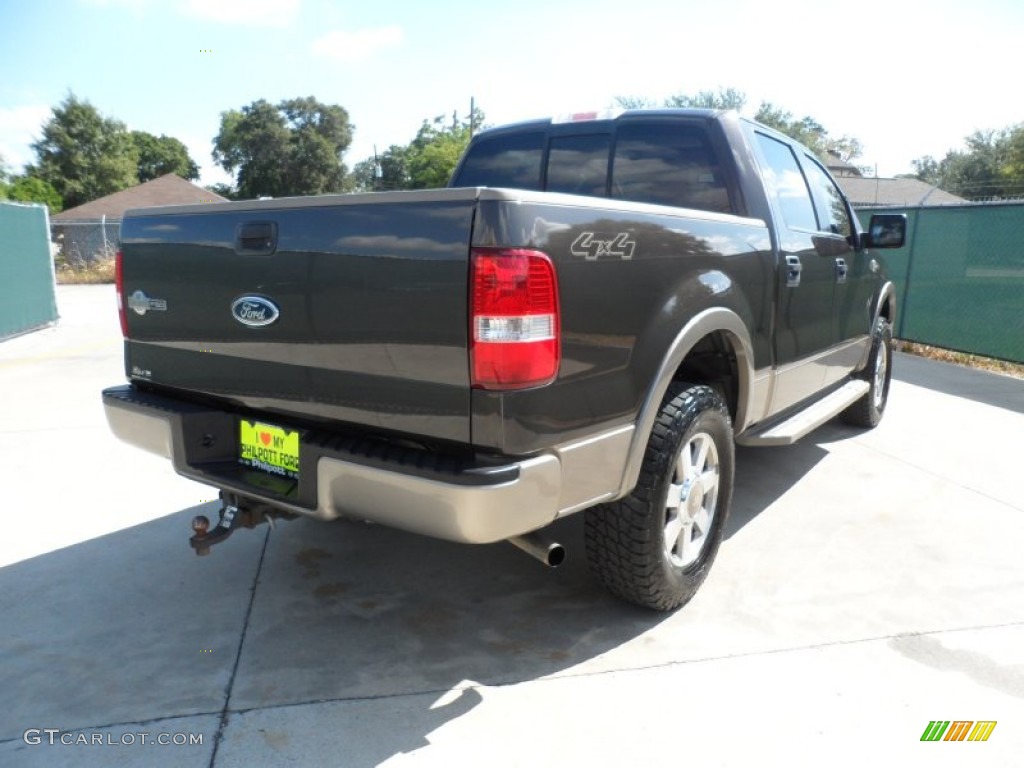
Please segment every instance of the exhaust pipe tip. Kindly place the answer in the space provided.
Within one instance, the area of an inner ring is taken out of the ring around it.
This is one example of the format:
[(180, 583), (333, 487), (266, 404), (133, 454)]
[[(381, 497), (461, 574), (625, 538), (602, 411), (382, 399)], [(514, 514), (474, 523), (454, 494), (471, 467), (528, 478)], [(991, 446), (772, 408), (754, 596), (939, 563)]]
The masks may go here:
[(566, 555), (564, 547), (560, 544), (554, 541), (548, 551), (548, 557), (545, 564), (552, 568), (557, 568), (564, 562)]
[(561, 544), (553, 541), (534, 532), (510, 538), (507, 541), (552, 569), (556, 568), (564, 562), (566, 554), (565, 549)]

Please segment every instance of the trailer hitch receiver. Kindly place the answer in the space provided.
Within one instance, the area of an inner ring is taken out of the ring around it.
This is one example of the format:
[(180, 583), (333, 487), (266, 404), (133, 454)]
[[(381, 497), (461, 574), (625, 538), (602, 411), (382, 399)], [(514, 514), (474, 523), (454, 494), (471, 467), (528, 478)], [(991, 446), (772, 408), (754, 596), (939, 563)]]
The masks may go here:
[(253, 528), (264, 522), (272, 524), (275, 517), (293, 518), (294, 515), (262, 505), (243, 506), (239, 500), (223, 496), (224, 501), (219, 513), (218, 524), (211, 529), (211, 521), (204, 515), (197, 516), (190, 522), (193, 533), (188, 543), (195, 551), (198, 556), (209, 555), (211, 547), (224, 541), (240, 527)]

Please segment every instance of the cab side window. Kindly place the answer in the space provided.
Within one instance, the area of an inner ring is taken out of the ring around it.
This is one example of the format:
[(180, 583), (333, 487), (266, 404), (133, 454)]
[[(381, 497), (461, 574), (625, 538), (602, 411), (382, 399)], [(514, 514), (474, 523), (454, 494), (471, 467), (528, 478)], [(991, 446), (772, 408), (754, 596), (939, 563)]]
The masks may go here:
[(817, 194), (818, 212), (821, 223), (821, 230), (846, 237), (850, 237), (853, 231), (849, 214), (844, 198), (834, 182), (816, 160), (809, 156), (805, 156), (804, 167), (811, 186)]
[(819, 227), (809, 187), (795, 155), (788, 145), (764, 134), (756, 133), (756, 138), (766, 165), (763, 169), (764, 178), (768, 188), (779, 204), (781, 216), (790, 230), (818, 231)]
[(612, 197), (628, 200), (719, 212), (732, 212), (733, 208), (720, 165), (705, 132), (699, 127), (670, 123), (626, 122), (618, 130), (612, 176)]

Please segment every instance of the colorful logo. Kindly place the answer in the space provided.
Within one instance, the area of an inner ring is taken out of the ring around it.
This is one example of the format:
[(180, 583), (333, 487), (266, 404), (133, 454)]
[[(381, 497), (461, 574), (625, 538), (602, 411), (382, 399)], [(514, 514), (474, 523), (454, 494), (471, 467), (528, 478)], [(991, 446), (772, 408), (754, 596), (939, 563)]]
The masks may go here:
[(920, 740), (926, 741), (988, 741), (998, 721), (930, 721)]

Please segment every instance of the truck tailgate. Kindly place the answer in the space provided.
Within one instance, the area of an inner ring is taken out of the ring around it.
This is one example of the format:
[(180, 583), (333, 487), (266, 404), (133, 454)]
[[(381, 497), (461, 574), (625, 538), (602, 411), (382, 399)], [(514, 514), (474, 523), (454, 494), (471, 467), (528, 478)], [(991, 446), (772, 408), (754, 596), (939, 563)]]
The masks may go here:
[(470, 390), (467, 351), (467, 290), (469, 250), (477, 190), (462, 190), (339, 196), (138, 210), (127, 213), (121, 228), (123, 293), (127, 306), (126, 370), (131, 379), (224, 399), (238, 406), (467, 443), (470, 438)]

